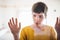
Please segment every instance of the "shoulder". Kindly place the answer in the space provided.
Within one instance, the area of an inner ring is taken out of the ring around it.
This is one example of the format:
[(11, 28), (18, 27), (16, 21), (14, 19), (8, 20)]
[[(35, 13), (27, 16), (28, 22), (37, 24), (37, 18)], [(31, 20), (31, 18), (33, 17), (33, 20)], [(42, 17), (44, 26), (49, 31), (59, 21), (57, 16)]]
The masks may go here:
[(53, 27), (49, 25), (45, 25), (46, 28), (53, 28)]
[(30, 26), (25, 26), (25, 27), (21, 29), (24, 30), (30, 29)]
[(51, 26), (47, 25), (47, 26), (50, 30), (51, 31), (53, 32), (54, 30), (56, 32), (55, 28)]
[(27, 31), (25, 32), (30, 31), (32, 30), (31, 26), (24, 26), (26, 27), (22, 28), (22, 31)]
[(22, 27), (21, 34), (28, 35), (34, 32), (33, 29), (29, 26), (25, 26), (23, 29)]
[(49, 25), (45, 25), (45, 28), (50, 30), (53, 29), (54, 29), (54, 27)]

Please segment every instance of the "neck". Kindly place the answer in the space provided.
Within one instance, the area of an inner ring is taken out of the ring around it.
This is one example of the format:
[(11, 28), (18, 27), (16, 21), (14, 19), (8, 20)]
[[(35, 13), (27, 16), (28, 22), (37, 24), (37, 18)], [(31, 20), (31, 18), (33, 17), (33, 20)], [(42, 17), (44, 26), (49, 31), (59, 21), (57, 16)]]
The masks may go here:
[(39, 28), (43, 27), (42, 26), (42, 22), (41, 24), (35, 23), (34, 25)]
[(36, 27), (43, 31), (44, 31), (44, 27), (43, 26), (45, 25), (41, 24), (33, 24), (34, 29)]

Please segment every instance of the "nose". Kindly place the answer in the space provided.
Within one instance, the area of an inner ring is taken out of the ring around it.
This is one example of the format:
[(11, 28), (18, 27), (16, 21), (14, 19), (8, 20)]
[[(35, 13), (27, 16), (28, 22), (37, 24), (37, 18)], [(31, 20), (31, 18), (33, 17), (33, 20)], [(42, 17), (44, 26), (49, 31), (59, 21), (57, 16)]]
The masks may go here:
[(39, 17), (37, 15), (36, 20), (39, 21)]

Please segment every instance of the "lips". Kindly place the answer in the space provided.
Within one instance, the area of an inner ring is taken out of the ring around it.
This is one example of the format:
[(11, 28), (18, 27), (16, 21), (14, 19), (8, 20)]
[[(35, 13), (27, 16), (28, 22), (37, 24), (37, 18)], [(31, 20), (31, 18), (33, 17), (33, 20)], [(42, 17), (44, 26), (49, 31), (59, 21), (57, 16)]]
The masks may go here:
[(40, 23), (37, 22), (36, 25), (38, 26)]

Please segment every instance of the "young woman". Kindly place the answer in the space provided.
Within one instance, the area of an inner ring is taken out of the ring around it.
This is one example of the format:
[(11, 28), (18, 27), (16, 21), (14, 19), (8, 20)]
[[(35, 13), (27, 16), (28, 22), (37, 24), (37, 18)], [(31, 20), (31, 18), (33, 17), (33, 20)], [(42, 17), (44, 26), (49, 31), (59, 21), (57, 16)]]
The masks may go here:
[(47, 14), (48, 7), (47, 7), (45, 3), (41, 2), (39, 2), (35, 3), (32, 7), (32, 12), (34, 24), (27, 26), (26, 27), (22, 29), (20, 36), (20, 39), (19, 38), (19, 34), (18, 36), (19, 32), (19, 31), (21, 27), (21, 26), (20, 22), (18, 27), (18, 22), (16, 17), (16, 19), (14, 22), (14, 18), (10, 19), (10, 21), (8, 23), (9, 26), (13, 35), (15, 40), (53, 40), (57, 40), (57, 34), (54, 28), (50, 26), (42, 24), (43, 20), (46, 18)]

